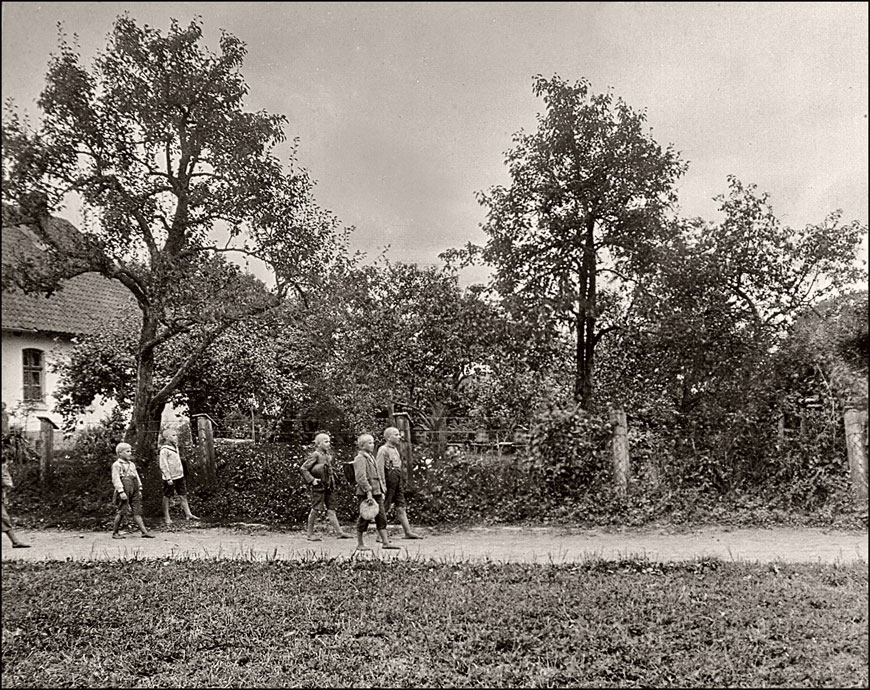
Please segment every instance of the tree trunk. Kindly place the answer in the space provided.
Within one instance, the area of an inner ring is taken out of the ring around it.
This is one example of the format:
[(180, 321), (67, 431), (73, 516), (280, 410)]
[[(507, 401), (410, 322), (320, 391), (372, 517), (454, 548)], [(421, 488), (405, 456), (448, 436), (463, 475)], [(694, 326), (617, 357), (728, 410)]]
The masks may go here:
[(575, 326), (577, 337), (575, 361), (574, 401), (581, 404), (582, 408), (585, 386), (585, 359), (584, 354), (586, 350), (585, 343), (585, 310), (580, 309), (577, 314)]
[(164, 404), (155, 404), (153, 386), (154, 359), (153, 348), (144, 345), (153, 340), (157, 326), (156, 321), (143, 316), (143, 325), (140, 337), (140, 348), (137, 358), (137, 372), (136, 393), (131, 421), (124, 439), (134, 447), (134, 458), (143, 481), (143, 507), (145, 515), (154, 516), (160, 514), (162, 501), (162, 481), (157, 456), (161, 420)]
[(595, 218), (587, 214), (585, 231), (582, 241), (582, 249), (583, 253), (579, 284), (579, 306), (576, 325), (577, 339), (576, 366), (574, 398), (584, 410), (589, 411), (591, 407), (593, 392), (594, 358), (597, 290), (596, 283), (596, 259), (594, 241)]

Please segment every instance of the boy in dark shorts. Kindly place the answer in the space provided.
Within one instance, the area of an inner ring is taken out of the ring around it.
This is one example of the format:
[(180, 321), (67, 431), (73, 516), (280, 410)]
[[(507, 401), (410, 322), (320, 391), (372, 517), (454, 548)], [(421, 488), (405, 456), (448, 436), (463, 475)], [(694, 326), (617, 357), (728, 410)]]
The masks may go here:
[[(355, 493), (361, 507), (364, 501), (371, 500), (376, 501), (378, 508), (374, 521), (379, 537), (378, 541), (382, 544), (384, 549), (399, 549), (400, 547), (391, 543), (386, 529), (387, 525), (384, 509), (383, 498), (386, 483), (383, 467), (372, 454), (374, 447), (374, 438), (369, 434), (359, 435), (357, 442), (358, 452), (353, 462), (356, 485)], [(371, 521), (363, 517), (361, 509), (357, 525), (357, 551), (371, 551), (370, 547), (366, 546), (364, 542), (364, 536)]]
[(335, 499), (336, 483), (334, 473), (334, 463), (331, 451), (331, 440), (329, 434), (319, 433), (315, 436), (314, 449), (301, 467), (301, 473), (305, 482), (310, 486), (311, 508), (307, 521), (307, 540), (312, 541), (318, 541), (322, 540), (314, 532), (316, 520), (324, 510), (328, 521), (340, 539), (353, 538), (342, 529), (337, 517)]
[(143, 538), (153, 538), (144, 525), (142, 514), (142, 483), (135, 465), (132, 459), (132, 447), (126, 443), (119, 443), (116, 447), (116, 459), (111, 468), (112, 482), (115, 489), (115, 503), (117, 507), (112, 536), (113, 540), (126, 538), (119, 532), (122, 520), (128, 517), (132, 513), (133, 518)]
[(405, 505), (405, 473), (398, 448), (401, 441), (401, 433), (397, 427), (388, 427), (384, 432), (385, 443), (378, 449), (377, 456), (378, 464), (384, 468), (386, 479), (386, 495), (384, 501), (384, 512), (389, 512), (391, 506), (395, 506), (397, 517), (403, 529), (406, 539), (419, 539), (423, 538), (412, 531), (407, 515)]

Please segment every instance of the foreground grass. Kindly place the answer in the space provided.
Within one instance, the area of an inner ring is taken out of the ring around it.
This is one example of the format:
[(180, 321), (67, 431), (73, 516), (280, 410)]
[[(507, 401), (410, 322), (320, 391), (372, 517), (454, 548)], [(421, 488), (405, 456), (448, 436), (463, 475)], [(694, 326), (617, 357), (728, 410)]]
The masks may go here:
[(2, 569), (2, 674), (4, 687), (404, 687), (715, 686), (868, 687), (868, 565), (760, 565), (706, 560), (664, 565), (644, 560), (593, 561), (580, 565), (535, 565), (418, 561), (390, 562), (321, 560), (256, 562), (184, 560), (133, 560), (114, 562), (5, 562)]

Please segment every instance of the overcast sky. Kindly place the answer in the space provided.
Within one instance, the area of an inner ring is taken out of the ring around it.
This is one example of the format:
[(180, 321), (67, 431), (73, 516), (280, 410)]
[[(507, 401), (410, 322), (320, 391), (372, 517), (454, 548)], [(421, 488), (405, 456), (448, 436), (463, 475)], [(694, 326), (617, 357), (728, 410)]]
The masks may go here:
[(544, 104), (531, 93), (532, 76), (557, 74), (569, 81), (587, 78), (596, 93), (610, 88), (635, 109), (646, 109), (653, 135), (661, 145), (673, 144), (690, 164), (679, 188), (681, 213), (716, 220), (715, 196), (726, 191), (729, 173), (770, 193), (776, 215), (792, 226), (821, 222), (828, 212), (841, 207), (846, 220), (868, 221), (868, 5), (864, 3), (512, 3), (56, 2), (2, 2), (2, 96), (34, 114), (50, 53), (57, 48), (57, 21), (78, 38), (86, 64), (104, 47), (115, 17), (126, 10), (137, 22), (167, 31), (171, 17), (185, 24), (201, 15), (208, 44), (215, 51), (220, 28), (246, 42), (249, 53), (241, 71), (251, 87), (246, 106), (288, 116), (288, 137), (300, 137), (299, 159), (317, 181), (317, 199), (346, 225), (356, 226), (351, 245), (375, 257), (388, 244), (391, 259), (431, 264), (444, 249), (486, 240), (478, 225), (485, 219), (474, 193), (509, 181), (503, 157), (517, 129), (532, 129)]

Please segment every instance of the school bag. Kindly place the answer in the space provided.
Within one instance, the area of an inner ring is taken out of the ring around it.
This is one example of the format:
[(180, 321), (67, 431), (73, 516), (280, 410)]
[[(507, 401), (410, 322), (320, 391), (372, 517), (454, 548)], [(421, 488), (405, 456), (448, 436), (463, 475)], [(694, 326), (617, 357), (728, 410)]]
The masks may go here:
[(356, 483), (354, 463), (352, 462), (346, 462), (342, 463), (344, 476), (348, 484), (355, 487)]

